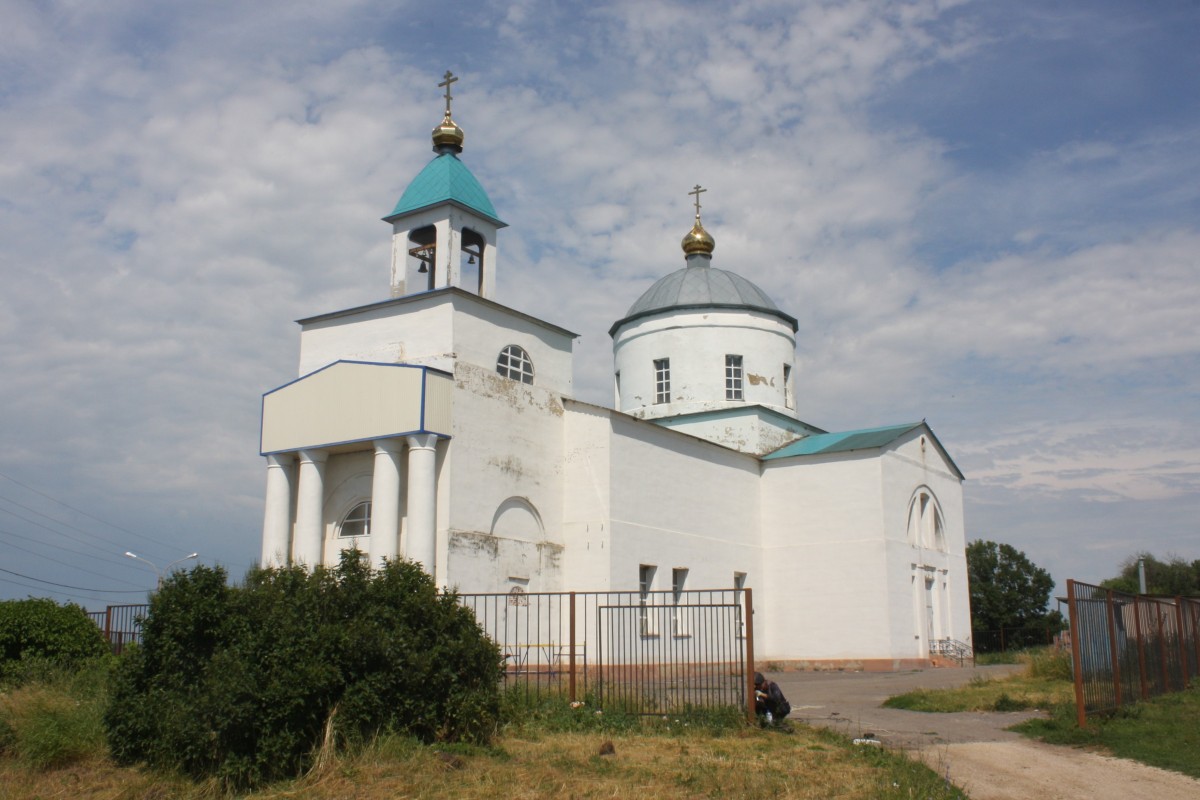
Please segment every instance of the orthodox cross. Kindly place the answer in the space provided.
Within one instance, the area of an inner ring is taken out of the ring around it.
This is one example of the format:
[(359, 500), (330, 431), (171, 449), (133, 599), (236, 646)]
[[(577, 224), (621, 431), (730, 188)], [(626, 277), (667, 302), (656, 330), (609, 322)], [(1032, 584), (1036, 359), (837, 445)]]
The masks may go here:
[(702, 188), (698, 183), (692, 191), (687, 194), (696, 196), (695, 197), (696, 218), (700, 219), (700, 211), (701, 207), (699, 194), (708, 191)]
[(445, 95), (446, 107), (445, 114), (448, 119), (451, 115), (451, 103), (452, 97), (450, 85), (460, 79), (454, 76), (451, 71), (447, 70), (444, 76), (444, 81), (438, 84), (439, 87), (445, 87)]

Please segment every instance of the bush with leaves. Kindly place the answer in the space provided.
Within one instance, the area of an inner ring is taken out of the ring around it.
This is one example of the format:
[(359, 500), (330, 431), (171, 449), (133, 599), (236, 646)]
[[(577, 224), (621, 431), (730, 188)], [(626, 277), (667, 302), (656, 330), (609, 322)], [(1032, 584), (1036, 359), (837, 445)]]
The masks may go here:
[(25, 682), (20, 678), (58, 667), (73, 669), (92, 659), (104, 656), (108, 650), (103, 634), (82, 608), (73, 604), (61, 605), (49, 598), (32, 598), (23, 600), (0, 601), (0, 677), (7, 682)]
[(223, 570), (200, 567), (171, 577), (154, 597), (143, 627), (143, 641), (120, 666), (105, 721), (112, 755), (121, 763), (144, 762), (201, 778), (214, 776), (233, 789), (298, 775), (310, 767), (321, 746), (363, 742), (384, 731), (411, 734), (422, 740), (486, 742), (494, 730), (499, 713), (501, 654), (454, 595), (439, 593), (432, 579), (412, 562), (394, 561), (373, 572), (351, 551), (337, 568), (308, 571), (299, 567), (252, 571), (242, 587), (228, 587)]

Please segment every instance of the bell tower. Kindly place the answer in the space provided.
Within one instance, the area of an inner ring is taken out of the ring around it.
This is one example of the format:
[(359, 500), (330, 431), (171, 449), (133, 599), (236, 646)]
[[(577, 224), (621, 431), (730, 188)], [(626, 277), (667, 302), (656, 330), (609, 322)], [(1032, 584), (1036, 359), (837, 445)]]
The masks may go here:
[(498, 217), (483, 187), (459, 158), (465, 138), (464, 130), (453, 120), (451, 87), (458, 79), (448, 70), (438, 86), (444, 87), (445, 109), (442, 121), (432, 132), (433, 151), (437, 154), (409, 185), (393, 210), (384, 220), (393, 226), (391, 278), (391, 296), (398, 297), (453, 286), (490, 299), (495, 295), (496, 241), (498, 230), (507, 226)]

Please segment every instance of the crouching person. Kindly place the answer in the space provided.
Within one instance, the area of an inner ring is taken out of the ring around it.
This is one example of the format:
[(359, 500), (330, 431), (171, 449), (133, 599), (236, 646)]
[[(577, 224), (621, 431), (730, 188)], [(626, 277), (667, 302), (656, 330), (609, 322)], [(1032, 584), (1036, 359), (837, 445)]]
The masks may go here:
[(776, 683), (768, 680), (761, 673), (756, 672), (754, 678), (756, 706), (756, 713), (762, 725), (772, 725), (781, 723), (791, 710), (790, 704)]

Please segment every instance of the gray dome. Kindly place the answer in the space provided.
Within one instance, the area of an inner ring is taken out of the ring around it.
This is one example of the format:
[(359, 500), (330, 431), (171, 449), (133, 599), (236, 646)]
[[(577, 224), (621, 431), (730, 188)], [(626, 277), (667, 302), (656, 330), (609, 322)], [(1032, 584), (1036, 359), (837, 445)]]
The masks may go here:
[(687, 266), (663, 277), (648, 289), (629, 309), (625, 317), (613, 325), (610, 335), (625, 323), (634, 319), (659, 313), (672, 309), (691, 309), (705, 307), (756, 310), (772, 314), (789, 323), (794, 331), (798, 327), (795, 319), (781, 311), (763, 290), (750, 281), (732, 272), (705, 266)]

